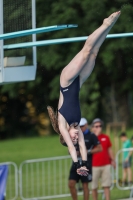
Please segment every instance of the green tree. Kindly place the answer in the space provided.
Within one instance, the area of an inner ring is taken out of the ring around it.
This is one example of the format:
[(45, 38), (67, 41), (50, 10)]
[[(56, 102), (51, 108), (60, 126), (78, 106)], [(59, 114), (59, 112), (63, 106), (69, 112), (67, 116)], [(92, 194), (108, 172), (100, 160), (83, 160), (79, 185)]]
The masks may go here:
[[(24, 126), (28, 130), (28, 134), (31, 130), (38, 130), (38, 127), (43, 129), (47, 128), (47, 114), (46, 105), (52, 105), (57, 110), (59, 91), (59, 78), (61, 71), (80, 50), (83, 46), (85, 42), (79, 42), (73, 43), (37, 47), (37, 73), (35, 81), (0, 86), (0, 106), (0, 117), (5, 119), (6, 123), (2, 122), (3, 131), (9, 127), (7, 132), (13, 132), (16, 128), (16, 124), (19, 124), (16, 132), (20, 131), (20, 124), (21, 126), (22, 134), (27, 132), (23, 128)], [(118, 38), (116, 39), (106, 39), (100, 50), (99, 54), (96, 60), (96, 65), (91, 75), (82, 88), (80, 94), (82, 115), (86, 117), (91, 122), (94, 117), (102, 117), (104, 121), (122, 121), (131, 122), (131, 118), (133, 114), (132, 103), (133, 101), (132, 96), (133, 94), (131, 89), (133, 84), (132, 78), (133, 72), (132, 67), (133, 63), (132, 52), (133, 45), (132, 42), (132, 38)], [(128, 1), (123, 0), (115, 1), (101, 1), (95, 0), (91, 1), (86, 0), (82, 1), (78, 0), (70, 0), (66, 1), (60, 0), (56, 1), (48, 0), (36, 0), (37, 27), (47, 26), (59, 24), (78, 24), (78, 28), (69, 29), (47, 33), (37, 34), (37, 41), (52, 39), (85, 36), (90, 34), (101, 25), (104, 18), (109, 16), (113, 12), (121, 9), (122, 13), (118, 21), (115, 25), (110, 33), (120, 33), (133, 32), (132, 22), (133, 16), (133, 1)], [(40, 124), (40, 120), (43, 113), (44, 122)], [(15, 113), (15, 120), (10, 120), (14, 118), (10, 113)], [(30, 110), (35, 110), (32, 114)], [(20, 106), (21, 108), (21, 112), (19, 112)]]

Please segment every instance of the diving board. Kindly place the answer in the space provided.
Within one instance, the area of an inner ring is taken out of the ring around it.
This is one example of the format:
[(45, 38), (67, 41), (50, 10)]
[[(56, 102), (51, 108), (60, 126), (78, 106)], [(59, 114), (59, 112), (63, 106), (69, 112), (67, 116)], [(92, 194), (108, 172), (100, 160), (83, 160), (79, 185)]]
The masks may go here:
[(10, 39), (13, 38), (25, 36), (33, 34), (35, 34), (54, 31), (70, 28), (74, 28), (79, 26), (76, 24), (67, 24), (65, 25), (57, 25), (45, 27), (32, 29), (28, 30), (18, 31), (9, 33), (1, 34), (0, 35), (0, 40)]
[[(84, 41), (89, 37), (87, 36), (82, 36), (84, 37), (80, 37), (64, 38), (58, 39), (46, 40), (33, 42), (29, 42), (16, 44), (4, 45), (4, 49), (12, 49), (23, 48), (27, 48), (35, 46), (37, 47), (38, 46), (43, 46), (57, 44), (68, 43), (73, 42), (77, 42)], [(133, 37), (133, 33), (132, 32), (130, 33), (124, 33), (112, 34), (108, 34), (106, 38), (108, 39), (113, 38), (131, 37)]]

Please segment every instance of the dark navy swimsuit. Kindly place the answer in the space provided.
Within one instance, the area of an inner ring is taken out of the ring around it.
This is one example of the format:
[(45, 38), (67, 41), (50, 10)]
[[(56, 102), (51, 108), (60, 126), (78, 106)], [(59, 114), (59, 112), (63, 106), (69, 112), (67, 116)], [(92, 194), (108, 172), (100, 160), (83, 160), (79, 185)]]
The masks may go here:
[(62, 105), (60, 109), (58, 110), (65, 119), (69, 125), (69, 126), (73, 124), (73, 123), (77, 123), (75, 124), (78, 125), (80, 121), (81, 117), (80, 105), (79, 100), (79, 94), (80, 86), (79, 75), (69, 86), (64, 88), (60, 86), (60, 91), (62, 92), (64, 100)]

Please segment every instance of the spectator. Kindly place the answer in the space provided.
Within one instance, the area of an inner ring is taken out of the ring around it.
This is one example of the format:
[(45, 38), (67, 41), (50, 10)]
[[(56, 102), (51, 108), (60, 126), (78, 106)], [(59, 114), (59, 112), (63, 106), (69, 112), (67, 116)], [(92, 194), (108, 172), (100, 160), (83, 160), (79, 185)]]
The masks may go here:
[[(102, 151), (102, 147), (101, 147), (100, 143), (95, 135), (93, 133), (92, 134), (88, 128), (88, 123), (86, 119), (85, 118), (81, 118), (80, 123), (80, 127), (84, 135), (85, 143), (87, 151), (87, 158), (88, 156), (87, 162), (89, 171), (89, 175), (87, 176), (81, 176), (76, 173), (75, 168), (73, 162), (70, 171), (69, 179), (69, 183), (68, 183), (71, 195), (73, 200), (77, 200), (78, 198), (77, 199), (76, 183), (80, 181), (81, 179), (83, 189), (84, 199), (84, 200), (88, 200), (89, 198), (89, 190), (88, 183), (92, 181), (92, 154), (97, 152)], [(79, 151), (79, 146), (77, 145), (75, 145), (78, 157), (78, 159), (81, 163), (81, 157)], [(94, 145), (96, 147), (93, 149)]]
[(116, 166), (114, 157), (112, 149), (112, 145), (110, 139), (106, 134), (102, 133), (103, 122), (101, 119), (97, 118), (93, 120), (92, 125), (92, 131), (98, 138), (102, 146), (103, 150), (102, 152), (99, 152), (93, 155), (92, 168), (92, 175), (93, 173), (92, 182), (92, 190), (93, 200), (97, 200), (98, 199), (98, 195), (97, 191), (98, 187), (99, 178), (101, 178), (101, 186), (103, 187), (104, 191), (105, 198), (106, 200), (110, 200), (110, 195), (111, 177), (111, 163), (114, 167)]
[[(123, 154), (123, 181), (122, 179), (123, 186), (127, 185), (127, 177), (128, 179), (128, 185), (130, 186), (132, 183), (132, 177), (131, 162), (131, 157), (132, 151), (124, 151)], [(123, 143), (123, 147), (121, 148), (125, 149), (133, 147), (132, 146), (131, 140), (129, 139), (128, 138), (126, 133), (124, 132), (123, 131), (120, 135), (120, 138)]]

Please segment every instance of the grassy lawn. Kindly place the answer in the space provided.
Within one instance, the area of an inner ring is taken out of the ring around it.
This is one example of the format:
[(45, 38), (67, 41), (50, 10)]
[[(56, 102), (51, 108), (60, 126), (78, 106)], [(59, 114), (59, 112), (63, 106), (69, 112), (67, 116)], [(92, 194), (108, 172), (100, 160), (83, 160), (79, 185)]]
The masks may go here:
[(56, 136), (44, 136), (46, 137), (27, 138), (23, 138), (11, 140), (3, 141), (0, 142), (0, 152), (2, 152), (2, 154), (0, 154), (0, 162), (3, 162), (10, 161), (14, 162), (19, 166), (21, 162), (25, 161), (23, 160), (33, 159), (44, 158), (53, 157), (57, 156), (68, 155), (68, 153), (67, 148), (63, 147), (59, 142), (59, 138)]
[[(45, 136), (45, 137), (25, 138), (21, 138), (12, 140), (2, 141), (0, 143), (0, 153), (1, 151), (0, 158), (0, 162), (4, 162), (11, 161), (16, 163), (18, 167), (19, 167), (21, 163), (25, 160), (33, 159), (44, 158), (60, 156), (68, 155), (68, 153), (67, 148), (62, 146), (59, 142), (59, 140), (58, 136)], [(129, 190), (125, 191), (119, 190), (115, 187), (114, 188), (111, 192), (111, 200), (126, 198), (128, 198), (130, 193), (130, 191)], [(72, 197), (68, 197), (64, 198), (60, 198), (60, 200), (70, 200), (71, 198)], [(102, 195), (100, 194), (99, 193), (99, 198), (100, 200), (102, 199)], [(79, 196), (79, 200), (83, 199), (83, 197), (81, 196)], [(92, 196), (90, 194), (90, 200), (92, 200)]]

